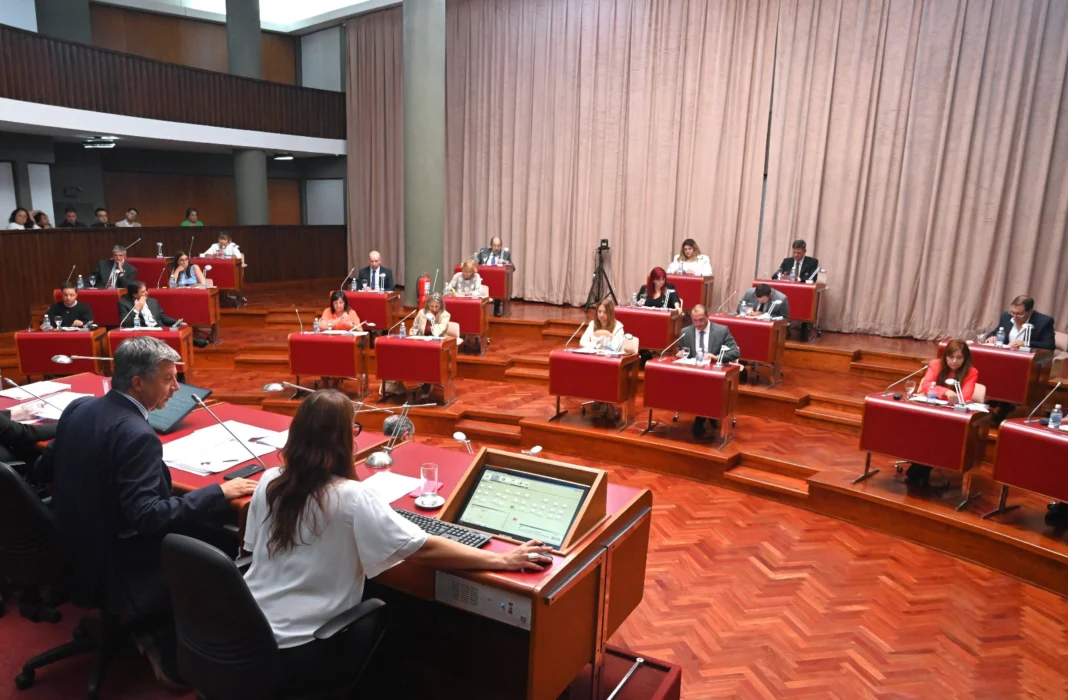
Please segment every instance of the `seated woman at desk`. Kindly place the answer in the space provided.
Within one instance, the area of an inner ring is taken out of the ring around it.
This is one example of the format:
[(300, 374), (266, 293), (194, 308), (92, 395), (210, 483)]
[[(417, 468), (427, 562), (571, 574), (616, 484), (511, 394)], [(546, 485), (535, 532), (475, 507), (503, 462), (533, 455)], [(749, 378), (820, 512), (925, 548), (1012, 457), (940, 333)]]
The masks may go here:
[(360, 641), (355, 627), (324, 640), (314, 638), (315, 631), (339, 614), (361, 603), (365, 581), (407, 559), (435, 569), (542, 571), (550, 547), (531, 541), (500, 554), (428, 535), (401, 516), (358, 480), (354, 466), (353, 403), (337, 390), (321, 390), (306, 397), (296, 411), (281, 458), (283, 465), (264, 472), (250, 502), (243, 546), (253, 559), (244, 580), (270, 625), (280, 650), (282, 695), (303, 694), (310, 689), (328, 687), (352, 673), (351, 664), (344, 662), (345, 648)]
[(707, 255), (702, 254), (696, 243), (691, 237), (683, 242), (680, 252), (666, 270), (670, 274), (680, 274), (700, 276), (712, 276), (712, 270), (710, 260)]
[[(966, 343), (959, 340), (953, 340), (948, 343), (941, 357), (931, 360), (926, 374), (920, 384), (918, 395), (923, 396), (934, 393), (936, 397), (954, 404), (958, 402), (958, 395), (954, 384), (949, 384), (948, 380), (960, 381), (960, 399), (967, 403), (971, 400), (978, 380), (978, 370), (973, 366), (970, 351)], [(915, 486), (928, 486), (931, 467), (913, 463), (906, 472), (907, 484)]]
[(639, 289), (637, 299), (639, 305), (652, 308), (675, 309), (681, 309), (681, 302), (673, 285), (668, 285), (664, 268), (656, 267), (649, 274), (646, 284)]
[(355, 311), (351, 309), (344, 291), (336, 290), (331, 293), (329, 307), (322, 312), (320, 320), (320, 326), (328, 330), (335, 330), (346, 331), (360, 327), (361, 322)]
[(422, 336), (445, 337), (451, 315), (444, 309), (441, 296), (437, 294), (432, 294), (426, 298), (423, 309), (418, 312), (409, 332), (409, 336)]
[(580, 340), (580, 347), (594, 349), (592, 348), (606, 347), (617, 349), (621, 348), (624, 338), (623, 324), (615, 319), (615, 305), (611, 298), (606, 298), (597, 305), (595, 318), (589, 323)]
[(448, 294), (459, 296), (476, 296), (481, 294), (482, 281), (477, 271), (477, 265), (474, 260), (468, 259), (463, 262), (461, 272), (456, 273), (444, 290)]
[(205, 277), (199, 266), (191, 263), (189, 256), (183, 251), (178, 251), (173, 257), (168, 266), (170, 270), (169, 287), (188, 287), (205, 285)]

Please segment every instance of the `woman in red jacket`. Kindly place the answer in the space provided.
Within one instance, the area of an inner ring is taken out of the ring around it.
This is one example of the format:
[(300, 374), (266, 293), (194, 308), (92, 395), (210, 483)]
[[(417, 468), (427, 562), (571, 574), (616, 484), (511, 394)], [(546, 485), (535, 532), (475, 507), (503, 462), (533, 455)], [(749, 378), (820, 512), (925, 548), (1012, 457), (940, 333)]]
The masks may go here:
[[(920, 385), (919, 395), (925, 396), (931, 391), (939, 398), (947, 401), (952, 404), (959, 402), (956, 390), (946, 380), (956, 380), (960, 382), (960, 392), (964, 402), (969, 402), (972, 398), (978, 378), (978, 370), (973, 367), (969, 348), (963, 341), (953, 340), (948, 343), (941, 357), (930, 361), (928, 370)], [(907, 484), (914, 486), (928, 486), (931, 467), (913, 463), (906, 472)]]

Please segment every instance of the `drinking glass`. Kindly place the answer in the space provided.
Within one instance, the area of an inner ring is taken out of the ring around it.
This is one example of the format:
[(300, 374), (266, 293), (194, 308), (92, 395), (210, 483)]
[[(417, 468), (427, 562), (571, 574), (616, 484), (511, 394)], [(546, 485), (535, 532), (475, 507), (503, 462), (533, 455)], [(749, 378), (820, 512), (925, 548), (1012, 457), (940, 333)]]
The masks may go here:
[(916, 381), (907, 381), (905, 385), (906, 393), (906, 399), (910, 399), (914, 393), (916, 389)]
[(680, 349), (680, 352), (683, 360), (688, 359), (690, 353), (689, 348), (684, 347)]
[(96, 278), (95, 275), (90, 275), (89, 280), (89, 286), (91, 287), (95, 287)]
[(58, 331), (61, 328), (62, 318), (61, 316), (55, 316), (53, 320), (54, 322), (54, 329)]
[(417, 501), (418, 505), (425, 508), (432, 508), (440, 506), (444, 503), (444, 499), (437, 494), (438, 486), (438, 465), (434, 463), (423, 463), (420, 467), (420, 475), (422, 482), (420, 491), (421, 495)]

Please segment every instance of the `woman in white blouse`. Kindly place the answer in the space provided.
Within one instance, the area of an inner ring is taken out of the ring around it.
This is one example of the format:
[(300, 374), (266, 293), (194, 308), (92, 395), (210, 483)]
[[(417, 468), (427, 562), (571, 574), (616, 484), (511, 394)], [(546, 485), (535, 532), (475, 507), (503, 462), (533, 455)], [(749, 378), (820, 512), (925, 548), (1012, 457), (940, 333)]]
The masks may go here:
[(460, 272), (457, 272), (448, 284), (445, 290), (447, 294), (459, 296), (472, 296), (479, 295), (481, 291), (482, 281), (477, 270), (477, 265), (474, 260), (468, 259), (463, 262)]
[(438, 569), (542, 570), (550, 548), (532, 541), (504, 553), (489, 552), (427, 534), (400, 516), (387, 503), (357, 480), (354, 467), (353, 402), (334, 389), (315, 392), (302, 401), (295, 415), (281, 457), (284, 465), (264, 472), (249, 507), (243, 547), (253, 558), (244, 579), (270, 625), (280, 649), (283, 696), (326, 685), (345, 670), (336, 660), (347, 641), (345, 632), (324, 640), (316, 640), (313, 633), (338, 614), (361, 603), (365, 581), (407, 559)]
[(11, 214), (9, 218), (9, 222), (6, 228), (12, 230), (36, 229), (39, 227), (33, 222), (32, 215), (37, 214), (37, 209), (32, 213), (23, 208), (17, 208)]
[(670, 274), (681, 274), (703, 276), (711, 276), (712, 272), (710, 260), (707, 255), (702, 254), (696, 243), (693, 239), (689, 238), (683, 242), (680, 252), (666, 270)]
[(608, 347), (612, 349), (621, 349), (624, 338), (623, 324), (615, 319), (615, 305), (611, 298), (606, 298), (597, 305), (595, 318), (590, 322), (580, 340), (580, 347), (588, 348)]

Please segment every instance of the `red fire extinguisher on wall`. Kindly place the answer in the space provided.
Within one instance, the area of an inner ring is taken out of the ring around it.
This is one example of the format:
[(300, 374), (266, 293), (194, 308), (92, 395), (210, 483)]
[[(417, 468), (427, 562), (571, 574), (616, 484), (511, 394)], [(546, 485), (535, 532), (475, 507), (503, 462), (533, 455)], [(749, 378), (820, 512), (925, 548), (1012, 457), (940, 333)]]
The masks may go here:
[(419, 308), (424, 308), (426, 299), (431, 293), (431, 279), (428, 273), (424, 272), (418, 280), (419, 298)]

